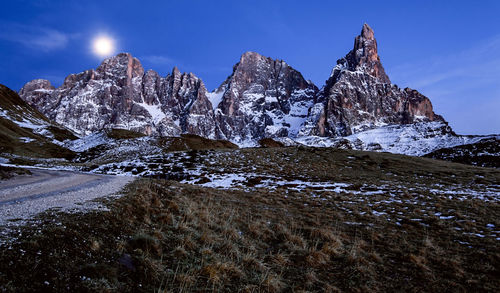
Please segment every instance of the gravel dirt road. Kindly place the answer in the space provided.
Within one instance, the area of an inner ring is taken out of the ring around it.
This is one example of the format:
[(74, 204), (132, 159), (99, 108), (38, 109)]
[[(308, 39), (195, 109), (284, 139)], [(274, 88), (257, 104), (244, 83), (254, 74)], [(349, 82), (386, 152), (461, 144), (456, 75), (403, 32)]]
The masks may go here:
[(66, 210), (77, 208), (80, 209), (91, 208), (93, 205), (87, 201), (102, 197), (110, 196), (116, 194), (128, 183), (134, 179), (131, 177), (87, 174), (65, 171), (61, 171), (34, 169), (30, 169), (33, 175), (27, 175), (17, 176), (11, 179), (0, 181), (0, 226), (16, 220), (20, 220), (29, 218), (48, 209), (55, 208), (59, 208)]

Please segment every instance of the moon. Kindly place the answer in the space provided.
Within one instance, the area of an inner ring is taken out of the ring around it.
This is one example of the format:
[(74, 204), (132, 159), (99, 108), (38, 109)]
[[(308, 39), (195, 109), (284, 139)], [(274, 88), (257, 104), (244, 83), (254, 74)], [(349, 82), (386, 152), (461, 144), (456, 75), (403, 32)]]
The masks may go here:
[(93, 41), (93, 48), (94, 54), (95, 54), (100, 57), (107, 57), (114, 53), (114, 43), (113, 39), (107, 36), (97, 36)]

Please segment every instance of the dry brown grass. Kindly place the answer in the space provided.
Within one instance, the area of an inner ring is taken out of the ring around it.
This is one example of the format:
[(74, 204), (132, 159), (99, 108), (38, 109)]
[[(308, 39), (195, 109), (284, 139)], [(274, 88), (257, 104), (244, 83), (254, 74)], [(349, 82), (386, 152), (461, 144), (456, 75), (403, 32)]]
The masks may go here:
[(395, 225), (373, 226), (356, 226), (340, 224), (333, 218), (339, 214), (323, 206), (303, 205), (308, 200), (284, 202), (279, 195), (217, 190), (179, 184), (174, 182), (142, 180), (129, 186), (129, 195), (112, 204), (111, 213), (98, 212), (85, 215), (60, 215), (56, 217), (66, 229), (53, 222), (53, 216), (46, 215), (42, 231), (25, 230), (19, 241), (10, 248), (2, 248), (0, 271), (1, 289), (7, 291), (50, 289), (60, 290), (69, 288), (78, 291), (183, 291), (237, 291), (254, 292), (311, 291), (324, 292), (353, 291), (404, 291), (408, 290), (443, 291), (494, 290), (500, 283), (494, 276), (498, 273), (499, 255), (494, 253), (496, 243), (485, 242), (482, 249), (472, 249), (448, 240), (449, 236), (439, 237), (448, 229), (437, 226), (427, 230), (416, 225), (398, 229)]

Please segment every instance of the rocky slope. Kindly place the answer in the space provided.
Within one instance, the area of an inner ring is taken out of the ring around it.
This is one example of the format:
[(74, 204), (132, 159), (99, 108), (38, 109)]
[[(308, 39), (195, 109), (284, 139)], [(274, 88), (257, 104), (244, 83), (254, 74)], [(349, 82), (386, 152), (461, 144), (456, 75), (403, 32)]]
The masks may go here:
[[(175, 136), (185, 133), (194, 134), (213, 139), (226, 139), (243, 146), (254, 146), (261, 138), (274, 138), (285, 142), (289, 139), (309, 144), (325, 145), (324, 141), (356, 135), (355, 141), (349, 143), (359, 149), (372, 149), (405, 152), (410, 149), (418, 150), (420, 141), (440, 141), (435, 147), (426, 144), (424, 149), (429, 152), (440, 147), (446, 147), (445, 140), (453, 141), (453, 145), (460, 141), (442, 117), (434, 113), (430, 100), (417, 91), (408, 88), (402, 89), (391, 83), (381, 63), (373, 30), (365, 23), (360, 35), (355, 38), (354, 47), (346, 56), (338, 61), (325, 85), (320, 90), (284, 61), (271, 59), (254, 52), (244, 53), (228, 78), (213, 92), (209, 93), (201, 80), (191, 73), (180, 73), (176, 67), (167, 77), (161, 77), (153, 70), (145, 72), (139, 61), (126, 52), (107, 59), (97, 68), (68, 76), (61, 87), (55, 89), (47, 80), (35, 80), (26, 84), (20, 91), (21, 97), (51, 119), (83, 135), (87, 135), (108, 128), (122, 128), (140, 132), (148, 135)], [(410, 129), (391, 135), (393, 141), (379, 144), (381, 148), (370, 146), (373, 142), (372, 131), (381, 127), (388, 129)], [(371, 130), (370, 135), (357, 135)], [(395, 148), (390, 145), (410, 144)], [(404, 138), (408, 133), (412, 133), (411, 139)]]

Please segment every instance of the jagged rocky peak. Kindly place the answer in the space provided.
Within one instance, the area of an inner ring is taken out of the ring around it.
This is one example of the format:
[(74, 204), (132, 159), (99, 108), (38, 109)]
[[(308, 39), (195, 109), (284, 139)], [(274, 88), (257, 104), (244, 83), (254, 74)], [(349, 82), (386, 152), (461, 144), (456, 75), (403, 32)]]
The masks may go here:
[(190, 109), (195, 103), (199, 104), (200, 102), (209, 106), (205, 109), (208, 113), (212, 111), (212, 107), (206, 96), (207, 92), (202, 80), (192, 73), (181, 73), (177, 67), (174, 67), (171, 74), (165, 78), (166, 85), (166, 93), (165, 98), (162, 102), (165, 111), (169, 111), (175, 115), (180, 115)]
[[(283, 93), (278, 93), (278, 95), (291, 94), (289, 93), (298, 88), (303, 89), (311, 88), (312, 83), (304, 79), (301, 73), (290, 66), (284, 61), (280, 59), (273, 60), (272, 58), (263, 56), (255, 52), (247, 52), (242, 55), (239, 64), (238, 62), (236, 72), (245, 74), (248, 79), (247, 82), (250, 83), (260, 82), (265, 85), (267, 83), (270, 87), (274, 86), (273, 81), (268, 79), (264, 80), (263, 78), (271, 76), (276, 78), (276, 80), (283, 88), (287, 92)], [(267, 75), (262, 73), (267, 71)]]
[(243, 144), (248, 141), (255, 141), (264, 137), (272, 137), (295, 136), (307, 114), (307, 109), (311, 105), (318, 90), (316, 86), (310, 82), (305, 80), (301, 74), (282, 60), (276, 60), (266, 57), (254, 52), (246, 52), (241, 56), (240, 60), (233, 68), (233, 73), (211, 96), (211, 100), (215, 102), (221, 100), (216, 111), (217, 120), (225, 138)]
[(174, 67), (171, 74), (165, 78), (165, 94), (161, 100), (162, 108), (167, 117), (173, 117), (173, 123), (169, 127), (177, 131), (171, 135), (178, 135), (182, 133), (186, 133), (195, 134), (213, 139), (220, 138), (220, 132), (216, 124), (212, 105), (207, 96), (207, 91), (202, 80), (192, 73), (181, 73), (177, 67)]
[(260, 62), (274, 61), (270, 57), (266, 57), (256, 52), (250, 51), (246, 51), (248, 52), (245, 52), (241, 55), (239, 63), (236, 64), (236, 66), (247, 64), (248, 65), (257, 64)]
[(338, 66), (334, 68), (333, 74), (343, 69), (346, 69), (350, 71), (359, 71), (370, 74), (378, 79), (381, 83), (390, 83), (390, 79), (386, 74), (379, 57), (377, 47), (377, 42), (374, 36), (374, 32), (370, 26), (365, 23), (360, 34), (355, 38), (354, 47), (345, 57), (337, 61)]
[(161, 78), (157, 72), (153, 70), (147, 70), (143, 77), (143, 92), (144, 96), (143, 97), (145, 104), (152, 105), (160, 103), (158, 94), (161, 90), (162, 82)]
[(197, 134), (216, 139), (217, 134), (212, 107), (206, 96), (206, 91), (202, 81), (191, 73), (181, 74), (176, 67), (171, 74), (164, 78), (160, 77), (155, 71), (151, 70), (145, 72), (139, 60), (128, 53), (121, 53), (115, 56), (106, 59), (96, 68), (67, 76), (62, 86), (47, 92), (43, 97), (39, 97), (36, 87), (31, 86), (37, 82), (29, 82), (20, 92), (23, 99), (27, 101), (51, 119), (68, 127), (78, 133), (85, 135), (108, 128), (123, 128), (141, 132), (150, 135), (178, 135), (185, 132)]
[(301, 135), (338, 136), (346, 136), (358, 132), (390, 124), (408, 124), (417, 122), (436, 121), (444, 121), (441, 116), (435, 114), (430, 100), (415, 90), (407, 89), (401, 89), (395, 85), (391, 84), (389, 79), (384, 70), (377, 52), (377, 45), (373, 31), (366, 23), (362, 29), (361, 34), (355, 38), (354, 47), (346, 56), (338, 61), (325, 85), (318, 96), (318, 102), (311, 109), (308, 119), (301, 131)]
[(115, 56), (105, 59), (101, 64), (96, 70), (96, 72), (103, 75), (101, 78), (114, 78), (118, 77), (122, 78), (125, 77), (129, 80), (138, 77), (142, 77), (144, 73), (144, 70), (139, 60), (131, 55), (130, 53), (120, 53)]

